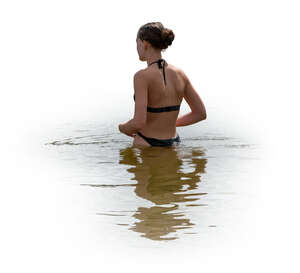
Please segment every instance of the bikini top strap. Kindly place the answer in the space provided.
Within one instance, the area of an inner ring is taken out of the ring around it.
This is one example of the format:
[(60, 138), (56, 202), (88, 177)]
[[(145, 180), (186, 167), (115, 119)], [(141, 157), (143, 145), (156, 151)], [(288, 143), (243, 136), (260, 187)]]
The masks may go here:
[[(161, 69), (162, 67), (163, 71), (163, 75), (165, 84), (168, 84), (166, 83), (165, 70), (165, 65), (166, 61), (165, 60), (161, 58), (162, 59), (158, 59), (158, 60), (153, 62), (149, 64), (149, 66), (153, 64), (154, 63), (158, 63), (158, 68)], [(162, 64), (163, 62), (163, 66)]]

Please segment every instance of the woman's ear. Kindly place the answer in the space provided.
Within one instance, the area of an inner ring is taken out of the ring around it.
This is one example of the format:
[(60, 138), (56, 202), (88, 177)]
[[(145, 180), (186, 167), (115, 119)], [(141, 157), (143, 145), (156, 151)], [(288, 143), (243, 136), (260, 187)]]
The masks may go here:
[(144, 40), (143, 41), (144, 48), (146, 51), (146, 48), (147, 50), (150, 45), (150, 43), (148, 41)]

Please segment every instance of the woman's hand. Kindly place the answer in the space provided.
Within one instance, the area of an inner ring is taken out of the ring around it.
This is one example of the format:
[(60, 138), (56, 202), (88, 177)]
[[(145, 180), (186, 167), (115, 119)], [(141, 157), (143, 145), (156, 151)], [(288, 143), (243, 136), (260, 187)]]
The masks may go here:
[(134, 133), (132, 133), (126, 129), (129, 129), (125, 126), (123, 125), (125, 124), (119, 124), (119, 130), (120, 132), (125, 134), (130, 137), (135, 137), (136, 134)]

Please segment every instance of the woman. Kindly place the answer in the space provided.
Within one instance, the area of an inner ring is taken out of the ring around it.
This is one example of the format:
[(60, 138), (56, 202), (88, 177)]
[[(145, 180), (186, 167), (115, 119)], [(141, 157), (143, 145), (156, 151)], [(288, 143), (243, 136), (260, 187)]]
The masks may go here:
[[(189, 125), (200, 121), (206, 119), (206, 110), (204, 104), (184, 72), (180, 69), (166, 62), (161, 55), (161, 51), (166, 49), (173, 41), (175, 36), (172, 30), (166, 28), (159, 22), (151, 22), (140, 27), (136, 37), (138, 55), (141, 61), (147, 61), (147, 68), (139, 70), (134, 76), (134, 88), (135, 110), (134, 117), (127, 122), (119, 125), (119, 131), (133, 138), (133, 146), (147, 147), (152, 146), (170, 146), (181, 141), (179, 136), (176, 131), (176, 127)], [(183, 97), (191, 108), (191, 112), (177, 118), (179, 113), (180, 106)]]

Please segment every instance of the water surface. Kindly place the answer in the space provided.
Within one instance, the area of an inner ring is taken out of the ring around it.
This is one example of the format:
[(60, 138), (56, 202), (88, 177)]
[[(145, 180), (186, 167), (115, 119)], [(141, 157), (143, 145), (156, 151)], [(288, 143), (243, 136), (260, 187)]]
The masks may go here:
[[(58, 164), (66, 164), (70, 169), (69, 177), (62, 177), (62, 183), (80, 186), (82, 193), (86, 195), (88, 212), (95, 217), (95, 222), (100, 226), (110, 227), (109, 236), (117, 236), (122, 233), (124, 237), (131, 238), (131, 245), (138, 246), (144, 239), (154, 241), (175, 241), (180, 239), (195, 242), (200, 238), (214, 236), (210, 233), (219, 230), (233, 230), (235, 225), (241, 221), (244, 215), (243, 208), (253, 205), (253, 190), (249, 183), (259, 167), (261, 148), (258, 143), (253, 143), (235, 136), (210, 133), (208, 129), (193, 128), (193, 131), (187, 127), (177, 129), (183, 142), (173, 147), (150, 147), (142, 148), (132, 147), (132, 139), (119, 133), (115, 123), (98, 125), (97, 123), (79, 124), (63, 124), (57, 128), (56, 138), (44, 143), (45, 153), (56, 160)], [(109, 232), (103, 229), (98, 232), (103, 233)]]

